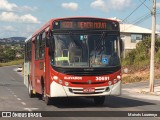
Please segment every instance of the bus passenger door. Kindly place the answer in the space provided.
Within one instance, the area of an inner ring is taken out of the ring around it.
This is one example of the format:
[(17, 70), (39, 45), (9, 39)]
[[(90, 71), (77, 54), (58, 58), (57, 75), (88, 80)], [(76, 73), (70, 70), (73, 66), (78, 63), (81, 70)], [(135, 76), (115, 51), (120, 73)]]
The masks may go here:
[(34, 90), (35, 88), (35, 38), (33, 38), (32, 41), (32, 49), (31, 62), (31, 84)]

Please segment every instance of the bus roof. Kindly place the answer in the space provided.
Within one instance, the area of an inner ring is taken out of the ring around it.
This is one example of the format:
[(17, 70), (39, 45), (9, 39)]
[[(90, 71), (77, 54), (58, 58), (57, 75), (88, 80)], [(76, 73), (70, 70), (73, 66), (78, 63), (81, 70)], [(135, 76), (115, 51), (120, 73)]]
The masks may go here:
[(65, 20), (69, 19), (67, 20), (72, 19), (77, 19), (79, 18), (82, 19), (80, 18), (84, 19), (82, 18), (91, 19), (95, 19), (104, 20), (108, 20), (116, 22), (119, 22), (116, 20), (104, 18), (92, 17), (68, 17), (64, 18), (53, 18), (49, 21), (52, 22), (56, 20), (64, 20), (65, 18)]
[(84, 19), (82, 18), (86, 19), (84, 18), (89, 19), (96, 19), (103, 20), (107, 20), (115, 22), (119, 22), (116, 20), (104, 18), (92, 17), (67, 17), (65, 18), (53, 18), (48, 21), (48, 22), (35, 32), (33, 33), (32, 37), (33, 37), (43, 31), (50, 26), (52, 26), (52, 23), (56, 20), (63, 20), (76, 19), (82, 19), (80, 18)]

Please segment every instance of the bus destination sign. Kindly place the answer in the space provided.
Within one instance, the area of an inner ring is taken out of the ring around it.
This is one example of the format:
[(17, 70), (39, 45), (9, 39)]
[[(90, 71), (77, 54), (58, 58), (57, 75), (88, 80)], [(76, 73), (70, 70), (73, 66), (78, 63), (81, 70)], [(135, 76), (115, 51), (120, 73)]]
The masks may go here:
[(107, 21), (98, 21), (100, 20), (94, 21), (77, 21), (71, 20), (73, 21), (69, 20), (71, 21), (67, 20), (63, 20), (65, 21), (58, 21), (54, 22), (53, 27), (53, 29), (57, 29), (68, 30), (74, 29), (75, 31), (76, 29), (79, 30), (89, 29), (98, 30), (117, 30), (119, 29), (118, 24), (117, 22)]
[(61, 24), (61, 28), (66, 28), (70, 29), (75, 27), (81, 29), (106, 29), (107, 25), (106, 26), (106, 22), (75, 22), (77, 23), (73, 22), (62, 21)]

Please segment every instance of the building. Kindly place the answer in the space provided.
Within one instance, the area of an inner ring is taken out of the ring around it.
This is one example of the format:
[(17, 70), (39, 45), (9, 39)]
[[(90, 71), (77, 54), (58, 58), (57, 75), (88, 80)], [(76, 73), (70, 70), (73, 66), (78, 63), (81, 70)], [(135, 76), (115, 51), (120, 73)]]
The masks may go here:
[(123, 57), (125, 57), (127, 52), (131, 50), (132, 49), (136, 49), (136, 44), (141, 41), (145, 39), (147, 37), (151, 37), (151, 32), (153, 32), (149, 29), (148, 29), (141, 27), (131, 24), (125, 24), (121, 23), (120, 26), (120, 30), (121, 38), (123, 41)]
[[(125, 57), (127, 52), (133, 49), (136, 49), (136, 44), (141, 41), (145, 39), (147, 37), (151, 37), (152, 30), (138, 26), (131, 24), (126, 24), (122, 22), (122, 20), (115, 17), (113, 18), (108, 18), (110, 19), (117, 20), (120, 24), (120, 30), (121, 38), (123, 41), (123, 57)], [(160, 34), (158, 33), (160, 32), (156, 32), (156, 35)]]

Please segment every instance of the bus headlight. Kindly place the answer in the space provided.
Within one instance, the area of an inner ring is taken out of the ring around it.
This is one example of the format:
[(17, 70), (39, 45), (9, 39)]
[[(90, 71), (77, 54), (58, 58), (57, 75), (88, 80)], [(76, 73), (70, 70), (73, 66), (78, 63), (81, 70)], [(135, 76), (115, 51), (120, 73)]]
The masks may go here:
[(120, 80), (121, 78), (120, 74), (119, 76), (118, 74), (117, 79)]
[(58, 76), (53, 76), (53, 80), (58, 80)]

